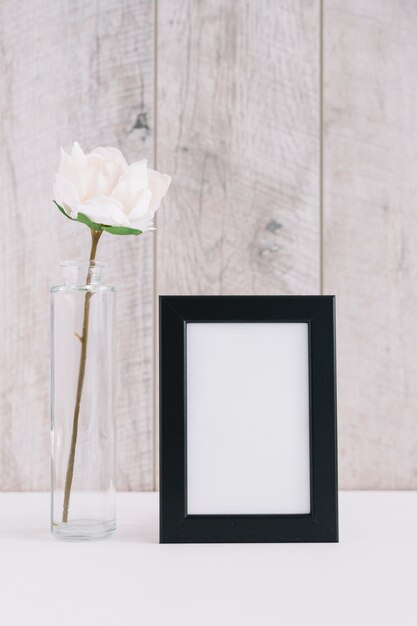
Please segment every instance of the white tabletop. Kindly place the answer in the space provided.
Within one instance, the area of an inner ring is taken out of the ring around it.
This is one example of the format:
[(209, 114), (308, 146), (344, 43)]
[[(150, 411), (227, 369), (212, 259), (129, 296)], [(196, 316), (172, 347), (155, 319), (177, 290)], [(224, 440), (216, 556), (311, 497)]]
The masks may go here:
[(48, 530), (49, 498), (47, 494), (0, 494), (0, 621), (6, 626), (88, 626), (169, 626), (177, 624), (183, 626), (311, 626), (364, 625), (415, 626), (417, 622), (417, 492), (350, 492), (340, 494), (340, 544), (230, 544), (158, 545), (158, 494), (118, 494), (118, 533), (114, 538), (94, 543), (65, 543), (52, 538)]

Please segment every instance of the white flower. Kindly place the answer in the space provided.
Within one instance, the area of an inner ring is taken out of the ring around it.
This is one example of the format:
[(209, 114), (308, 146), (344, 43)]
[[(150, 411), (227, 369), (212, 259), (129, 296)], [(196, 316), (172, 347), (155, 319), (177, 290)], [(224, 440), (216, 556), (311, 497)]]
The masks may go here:
[(75, 141), (70, 155), (61, 148), (61, 159), (54, 186), (54, 198), (57, 204), (64, 209), (65, 213), (73, 219), (79, 219), (79, 215), (84, 216), (96, 224), (114, 227), (123, 227), (144, 232), (153, 228), (153, 218), (171, 182), (171, 177), (148, 168), (146, 159), (128, 165), (122, 154), (118, 149), (110, 147), (100, 147), (85, 155), (79, 144)]

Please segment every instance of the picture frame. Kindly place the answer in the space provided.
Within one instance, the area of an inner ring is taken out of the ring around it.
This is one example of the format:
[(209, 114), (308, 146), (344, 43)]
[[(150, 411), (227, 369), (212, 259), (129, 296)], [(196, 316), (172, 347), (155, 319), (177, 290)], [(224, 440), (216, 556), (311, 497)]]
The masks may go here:
[(335, 296), (160, 296), (160, 543), (227, 542), (338, 542), (338, 535), (335, 332)]

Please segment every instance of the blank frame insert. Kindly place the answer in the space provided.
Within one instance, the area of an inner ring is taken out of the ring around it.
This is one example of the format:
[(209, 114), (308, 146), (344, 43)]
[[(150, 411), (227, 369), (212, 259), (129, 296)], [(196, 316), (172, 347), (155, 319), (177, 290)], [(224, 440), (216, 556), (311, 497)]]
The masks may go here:
[(191, 515), (254, 514), (309, 514), (311, 510), (310, 475), (309, 333), (307, 322), (211, 323), (188, 322), (186, 326), (187, 413), (186, 422), (187, 452), (187, 513)]

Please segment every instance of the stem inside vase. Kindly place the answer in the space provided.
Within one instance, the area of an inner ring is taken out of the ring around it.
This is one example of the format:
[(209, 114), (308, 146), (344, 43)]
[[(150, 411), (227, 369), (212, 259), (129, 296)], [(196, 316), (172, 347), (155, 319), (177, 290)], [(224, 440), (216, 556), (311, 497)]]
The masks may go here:
[[(92, 296), (92, 292), (88, 291), (85, 296), (83, 318), (82, 334), (79, 338), (81, 342), (81, 348), (78, 377), (76, 396), (73, 418), (72, 429), (71, 442), (67, 465), (62, 518), (62, 522), (68, 522), (68, 518), (71, 489), (73, 480), (75, 456), (76, 450), (78, 431), (78, 426), (80, 410), (85, 374), (87, 355), (88, 336), (89, 326), (90, 301)], [(89, 260), (94, 261), (96, 257), (97, 248), (102, 232), (91, 229), (91, 233), (92, 239)], [(91, 268), (89, 268), (86, 279), (86, 285), (91, 285)]]

